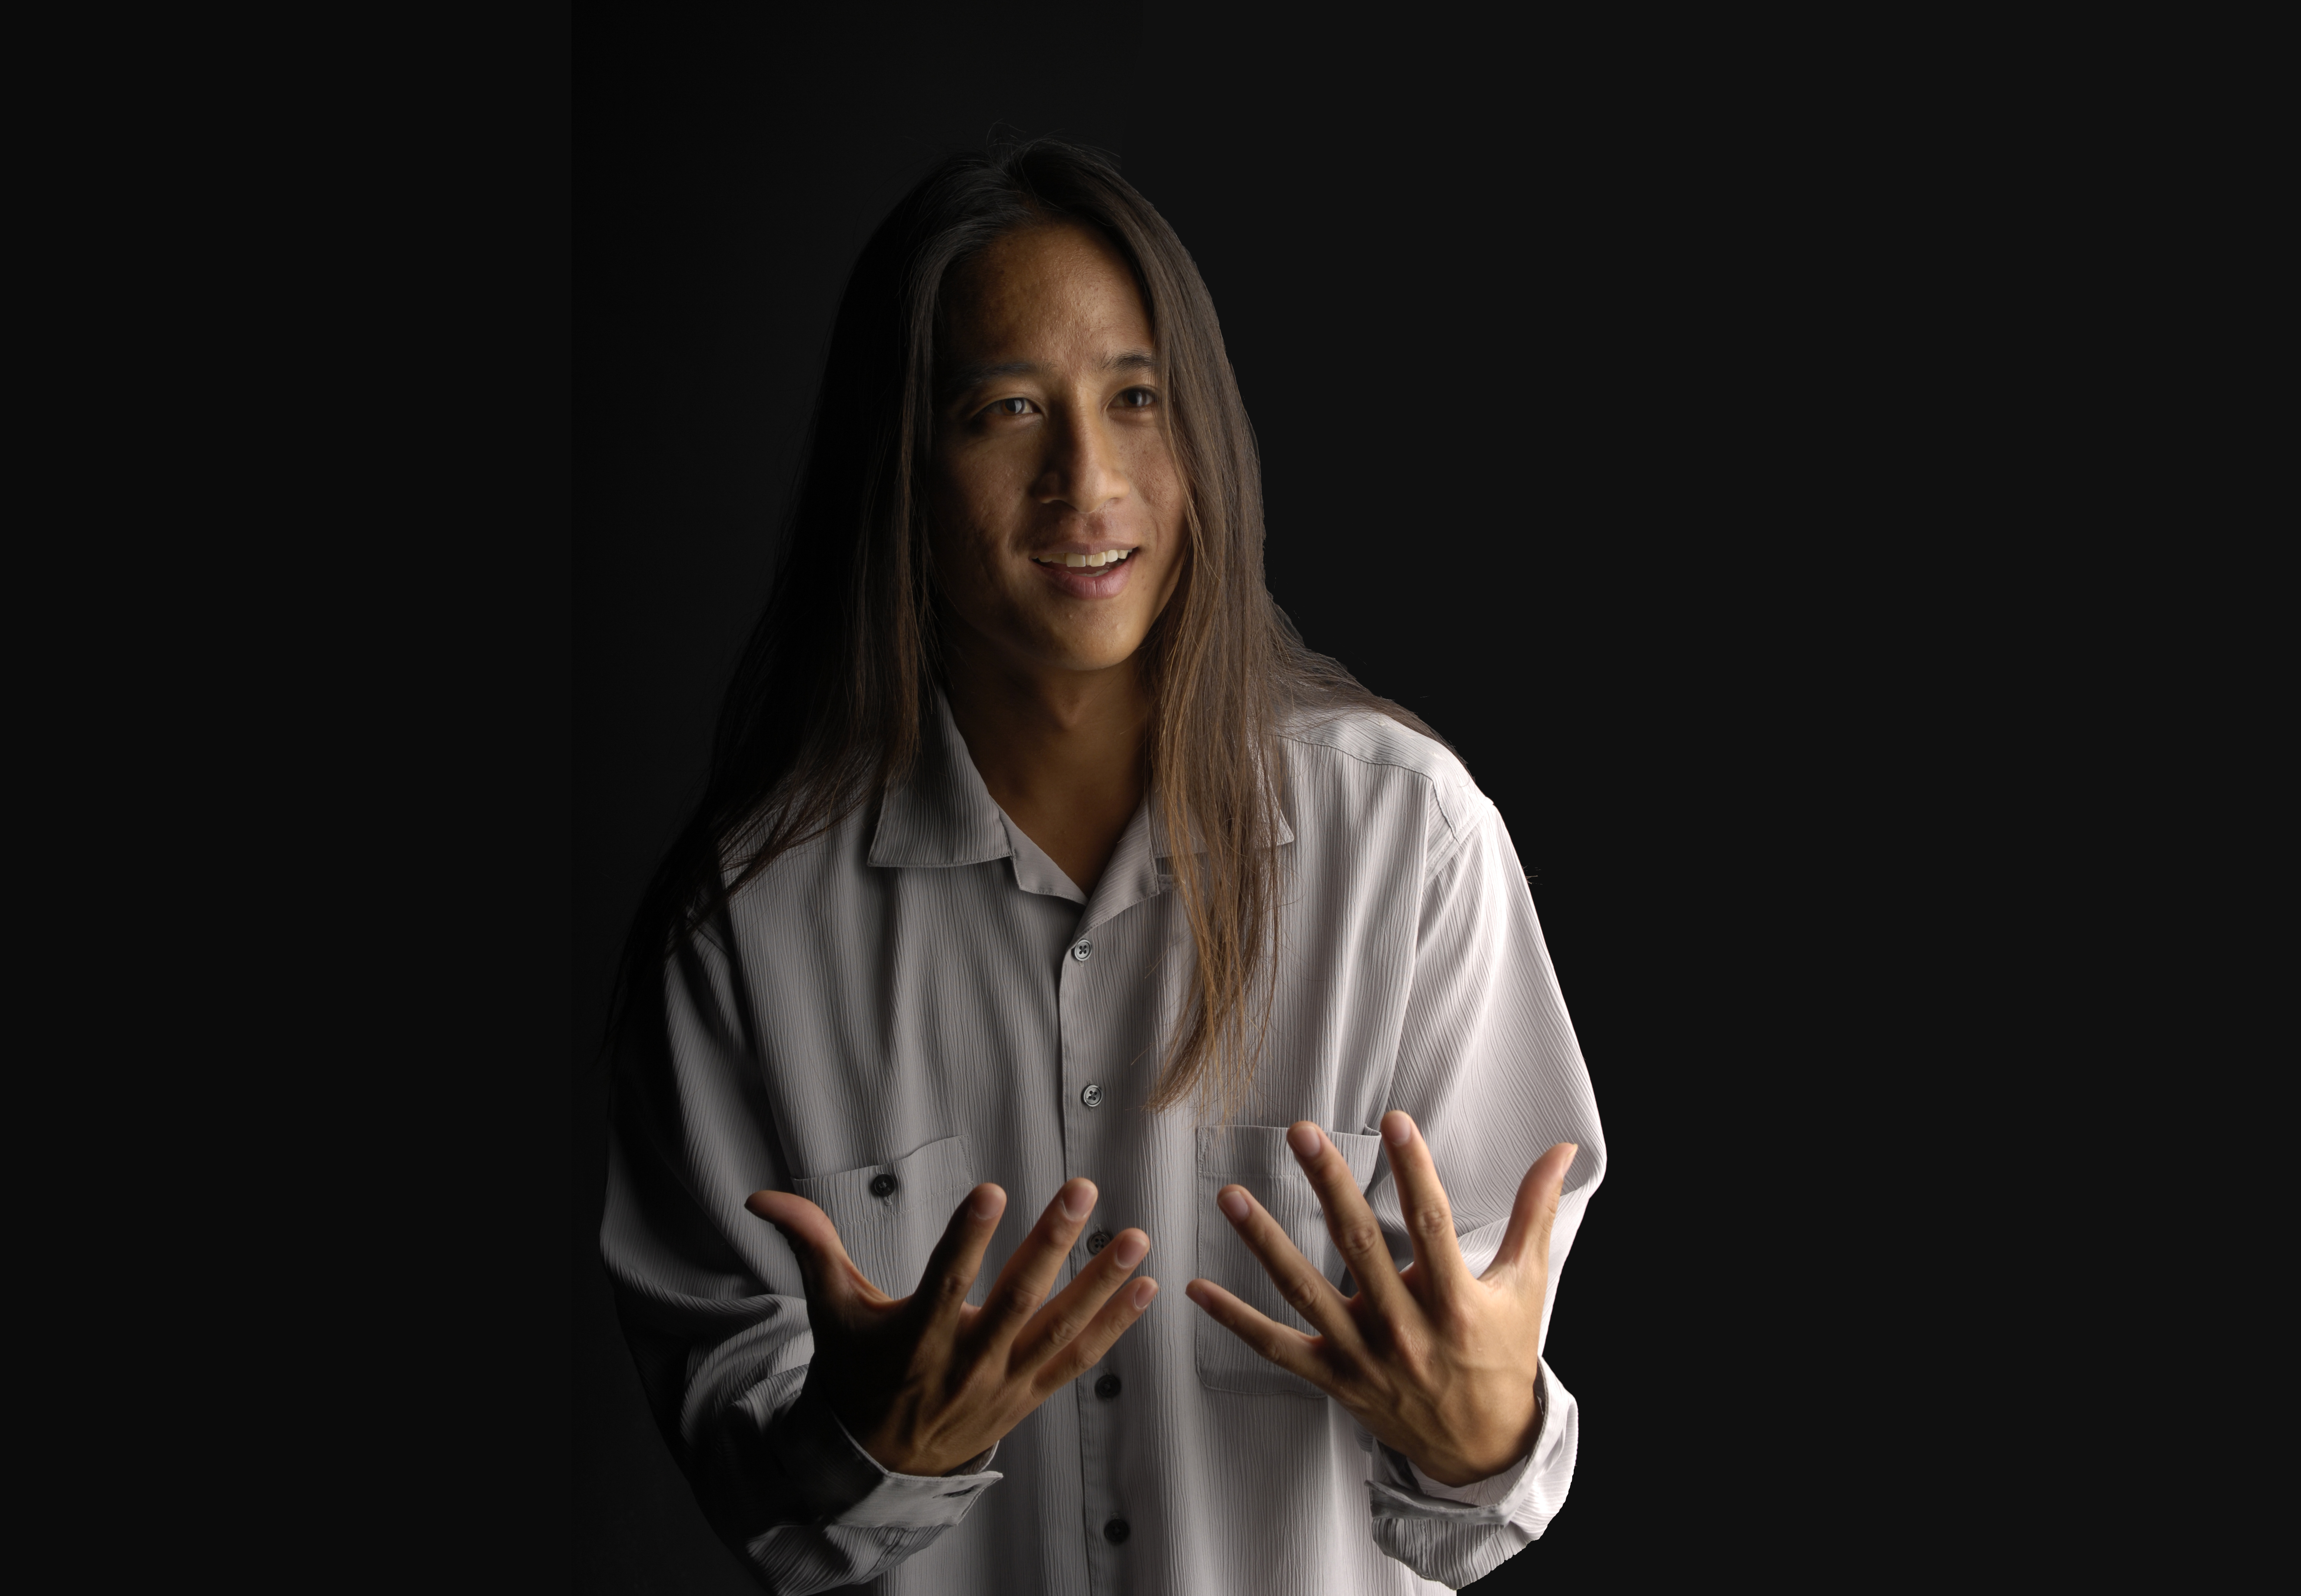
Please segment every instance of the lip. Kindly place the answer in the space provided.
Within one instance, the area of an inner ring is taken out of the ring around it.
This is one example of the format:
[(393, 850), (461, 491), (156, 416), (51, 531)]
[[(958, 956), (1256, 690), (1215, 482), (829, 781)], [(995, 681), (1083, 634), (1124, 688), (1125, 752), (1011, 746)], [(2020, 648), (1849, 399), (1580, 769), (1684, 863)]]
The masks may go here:
[[(1040, 564), (1035, 558), (1031, 561), (1034, 572), (1067, 596), (1086, 599), (1110, 598), (1124, 591), (1141, 556), (1139, 549), (1119, 564), (1097, 568), (1059, 566)], [(1056, 549), (1042, 551), (1048, 556), (1071, 553), (1109, 552), (1108, 550)]]

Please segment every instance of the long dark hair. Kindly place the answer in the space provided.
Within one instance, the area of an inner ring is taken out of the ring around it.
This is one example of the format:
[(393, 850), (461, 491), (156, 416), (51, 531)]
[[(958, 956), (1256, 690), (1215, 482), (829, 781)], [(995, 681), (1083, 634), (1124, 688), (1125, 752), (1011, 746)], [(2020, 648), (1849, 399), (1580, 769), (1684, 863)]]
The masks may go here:
[(1187, 556), (1175, 593), (1142, 646), (1154, 712), (1146, 755), (1161, 830), (1176, 844), (1175, 883), (1192, 936), (1196, 968), (1150, 1106), (1161, 1109), (1201, 1093), (1227, 1112), (1245, 1098), (1267, 1029), (1281, 862), (1270, 840), (1280, 804), (1277, 729), (1301, 713), (1371, 709), (1435, 737), (1416, 715), (1365, 690), (1337, 662), (1310, 652), (1267, 591), (1259, 456), (1212, 303), (1195, 265), (1170, 227), (1100, 152), (1044, 138), (942, 163), (908, 194), (864, 247), (842, 298), (774, 583), (722, 703), (706, 791), (652, 881), (626, 946), (615, 1011), (622, 1021), (640, 982), (660, 982), (665, 961), (723, 919), (726, 899), (790, 848), (824, 834), (911, 770), (937, 671), (935, 600), (927, 518), (937, 310), (953, 270), (1013, 230), (1055, 221), (1085, 225), (1109, 239), (1133, 269), (1152, 328), (1168, 437), (1187, 489)]

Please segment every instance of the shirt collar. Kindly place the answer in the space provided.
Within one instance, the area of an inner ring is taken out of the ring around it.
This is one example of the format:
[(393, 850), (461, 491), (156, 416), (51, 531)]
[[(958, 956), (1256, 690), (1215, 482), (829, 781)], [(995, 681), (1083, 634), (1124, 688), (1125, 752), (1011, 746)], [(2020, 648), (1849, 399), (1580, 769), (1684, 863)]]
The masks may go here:
[[(1150, 852), (1157, 858), (1170, 857), (1174, 852), (1162, 823), (1151, 811), (1144, 815), (1148, 823)], [(1293, 834), (1282, 811), (1274, 817), (1274, 831), (1270, 846), (1282, 846), (1293, 841)], [(1191, 834), (1190, 853), (1200, 854), (1206, 852), (1206, 845), (1195, 816), (1190, 820)], [(1149, 799), (1146, 796), (1145, 809), (1149, 811)]]
[[(951, 715), (945, 694), (936, 686), (930, 712), (923, 714), (919, 754), (909, 778), (886, 793), (866, 862), (884, 867), (953, 867), (1010, 856), (1017, 859), (1018, 881), (1026, 873), (1048, 875), (1049, 881), (1025, 888), (1069, 897), (1059, 889), (1067, 878), (1008, 821), (987, 790)], [(1126, 860), (1129, 875), (1173, 853), (1148, 794), (1113, 855), (1113, 867)], [(1293, 834), (1283, 814), (1275, 817), (1274, 846), (1291, 843)], [(1192, 853), (1205, 852), (1203, 838), (1192, 822)]]
[(988, 792), (953, 722), (944, 693), (937, 687), (922, 717), (919, 755), (907, 780), (886, 791), (866, 862), (873, 866), (947, 867), (971, 865), (1011, 856), (1013, 851), (1002, 814)]

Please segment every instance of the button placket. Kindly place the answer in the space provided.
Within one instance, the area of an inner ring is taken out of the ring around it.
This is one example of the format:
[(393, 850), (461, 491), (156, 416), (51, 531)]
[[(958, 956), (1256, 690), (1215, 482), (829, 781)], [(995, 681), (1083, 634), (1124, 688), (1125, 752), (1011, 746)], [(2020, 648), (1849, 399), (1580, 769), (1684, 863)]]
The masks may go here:
[[(1119, 926), (1105, 923), (1091, 933), (1082, 928), (1060, 947), (1058, 982), (1060, 1089), (1068, 1095), (1063, 1116), (1066, 1176), (1097, 1179), (1125, 1166), (1111, 1159), (1114, 1140), (1131, 1134), (1131, 1116), (1118, 1111), (1119, 1071), (1126, 1057), (1113, 1053), (1104, 999), (1115, 996), (1112, 983), (1100, 980), (1106, 965), (1116, 982), (1134, 962)], [(1126, 1384), (1109, 1362), (1072, 1384), (1083, 1478), (1086, 1486), (1084, 1523), (1092, 1589), (1101, 1592), (1126, 1583), (1119, 1563), (1130, 1555), (1132, 1525), (1123, 1485), (1122, 1440), (1127, 1430), (1126, 1403), (1117, 1399)], [(1066, 1274), (1075, 1278), (1133, 1220), (1138, 1192), (1107, 1188)]]
[[(1094, 935), (1084, 930), (1075, 932), (1064, 948), (1058, 985), (1060, 1079), (1076, 1106), (1071, 1111), (1100, 1109), (1109, 1099), (1109, 1090), (1100, 1081), (1079, 1078), (1093, 1066), (1092, 1039), (1097, 1033), (1092, 1020), (1094, 1004), (1087, 982), (1097, 946)], [(1066, 1132), (1067, 1176), (1092, 1175), (1091, 1154), (1084, 1162), (1075, 1135)]]

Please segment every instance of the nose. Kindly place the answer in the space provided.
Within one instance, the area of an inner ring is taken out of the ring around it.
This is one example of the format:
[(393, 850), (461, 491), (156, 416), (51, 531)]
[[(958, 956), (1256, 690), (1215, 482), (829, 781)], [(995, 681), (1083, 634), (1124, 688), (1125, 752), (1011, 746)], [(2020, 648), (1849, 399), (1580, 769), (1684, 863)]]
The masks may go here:
[(1100, 411), (1092, 406), (1067, 405), (1047, 430), (1048, 454), (1041, 477), (1033, 488), (1042, 504), (1062, 504), (1084, 514), (1091, 514), (1125, 496), (1129, 486)]

